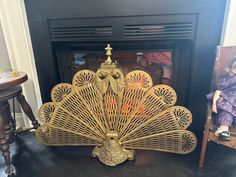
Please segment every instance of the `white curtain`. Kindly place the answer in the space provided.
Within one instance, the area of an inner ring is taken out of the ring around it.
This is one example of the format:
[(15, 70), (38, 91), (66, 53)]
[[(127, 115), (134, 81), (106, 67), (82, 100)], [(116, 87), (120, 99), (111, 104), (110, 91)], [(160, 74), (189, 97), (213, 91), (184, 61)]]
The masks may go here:
[[(8, 64), (10, 60), (11, 67), (19, 71), (27, 72), (28, 77), (28, 81), (22, 84), (23, 92), (26, 99), (30, 105), (34, 114), (37, 115), (38, 110), (42, 103), (38, 80), (33, 52), (30, 36), (28, 24), (25, 9), (24, 0), (15, 0), (11, 1), (7, 0), (0, 0), (0, 12), (1, 32), (0, 43), (4, 45), (2, 48), (4, 56), (0, 58), (1, 64), (4, 65)], [(23, 125), (30, 128), (31, 124), (27, 117), (23, 114), (23, 118), (20, 118), (20, 114), (18, 114), (19, 124)]]

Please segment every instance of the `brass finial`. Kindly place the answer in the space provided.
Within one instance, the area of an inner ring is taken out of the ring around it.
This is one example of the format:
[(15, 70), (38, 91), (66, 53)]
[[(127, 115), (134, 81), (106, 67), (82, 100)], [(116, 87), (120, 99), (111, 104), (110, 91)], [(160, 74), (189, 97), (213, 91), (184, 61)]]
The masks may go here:
[(111, 57), (109, 57), (113, 54), (111, 53), (112, 47), (111, 49), (110, 44), (107, 44), (107, 47), (105, 49), (107, 52), (106, 51), (107, 59), (105, 62), (105, 63), (110, 64), (112, 63)]

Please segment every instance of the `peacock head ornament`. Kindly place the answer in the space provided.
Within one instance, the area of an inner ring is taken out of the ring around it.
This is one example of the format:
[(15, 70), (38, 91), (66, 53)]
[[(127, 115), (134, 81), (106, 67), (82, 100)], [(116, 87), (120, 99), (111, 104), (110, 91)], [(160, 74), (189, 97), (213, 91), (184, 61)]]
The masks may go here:
[(95, 84), (101, 93), (104, 94), (107, 92), (108, 88), (112, 90), (115, 94), (120, 95), (122, 95), (124, 91), (125, 87), (125, 78), (122, 69), (119, 67), (117, 62), (112, 62), (111, 57), (110, 59), (112, 49), (109, 44), (108, 45), (105, 49), (107, 50), (106, 55), (108, 56), (106, 61), (105, 62), (101, 64), (100, 68), (97, 70), (95, 80)]
[(192, 121), (192, 116), (190, 111), (184, 107), (180, 106), (174, 106), (177, 98), (175, 91), (170, 87), (166, 85), (159, 85), (153, 86), (151, 77), (145, 72), (140, 70), (136, 70), (124, 75), (117, 62), (112, 62), (111, 57), (111, 48), (109, 44), (106, 48), (107, 59), (98, 69), (96, 73), (90, 70), (82, 70), (77, 72), (73, 77), (72, 84), (62, 83), (57, 85), (52, 89), (51, 94), (52, 102), (44, 103), (39, 110), (39, 117), (43, 124), (36, 131), (37, 137), (41, 143), (51, 146), (95, 146), (92, 153), (93, 157), (98, 157), (101, 162), (109, 166), (114, 166), (128, 160), (134, 160), (134, 149), (154, 150), (182, 154), (186, 154), (191, 152), (195, 149), (197, 142), (195, 135), (191, 132), (187, 130)]

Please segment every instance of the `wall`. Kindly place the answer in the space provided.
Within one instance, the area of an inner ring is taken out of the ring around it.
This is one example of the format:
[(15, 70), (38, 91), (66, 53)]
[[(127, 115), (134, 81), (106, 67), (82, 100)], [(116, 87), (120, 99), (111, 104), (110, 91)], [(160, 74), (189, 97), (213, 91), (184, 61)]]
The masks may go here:
[(10, 66), (9, 56), (8, 55), (6, 46), (5, 41), (4, 35), (3, 34), (1, 22), (0, 23), (0, 69), (1, 67), (0, 71), (2, 68), (2, 67), (6, 66)]
[(236, 15), (236, 0), (228, 0), (227, 3), (225, 15), (224, 25), (224, 29), (222, 34), (222, 38), (221, 45), (224, 46), (236, 46), (236, 19), (235, 21)]

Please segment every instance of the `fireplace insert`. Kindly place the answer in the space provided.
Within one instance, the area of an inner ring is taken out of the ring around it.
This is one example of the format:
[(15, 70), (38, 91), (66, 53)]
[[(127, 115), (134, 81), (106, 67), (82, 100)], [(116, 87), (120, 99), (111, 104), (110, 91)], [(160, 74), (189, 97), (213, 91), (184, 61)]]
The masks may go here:
[[(122, 68), (125, 74), (133, 70), (142, 70), (148, 72), (152, 78), (154, 85), (159, 84), (165, 84), (174, 87), (178, 95), (179, 95), (178, 104), (186, 105), (186, 97), (188, 92), (189, 80), (191, 65), (192, 42), (189, 40), (180, 40), (178, 41), (170, 40), (168, 41), (157, 42), (153, 41), (137, 42), (133, 43), (129, 42), (111, 42), (114, 49), (112, 56)], [(53, 52), (58, 64), (60, 82), (70, 83), (74, 74), (78, 71), (85, 69), (96, 71), (104, 60), (105, 56), (104, 52), (103, 52), (105, 44), (102, 42), (76, 43), (76, 42), (67, 43), (53, 42)]]
[[(54, 85), (60, 82), (70, 82), (72, 74), (81, 69), (87, 68), (92, 69), (96, 68), (99, 62), (103, 57), (101, 53), (109, 42), (116, 51), (113, 56), (125, 70), (140, 69), (147, 70), (157, 82), (171, 84), (177, 92), (178, 98), (178, 104), (188, 107), (191, 111), (194, 117), (193, 126), (195, 130), (201, 132), (203, 125), (206, 106), (205, 94), (209, 92), (213, 67), (215, 59), (216, 46), (219, 44), (224, 15), (225, 4), (225, 0), (201, 0), (197, 1), (191, 0), (151, 0), (145, 1), (139, 0), (135, 1), (119, 0), (99, 0), (77, 1), (73, 0), (63, 1), (52, 0), (48, 1), (25, 0), (26, 9), (34, 52), (43, 103), (50, 100), (50, 91)], [(158, 56), (169, 58), (168, 64), (159, 61)], [(160, 75), (164, 78), (159, 79)]]

